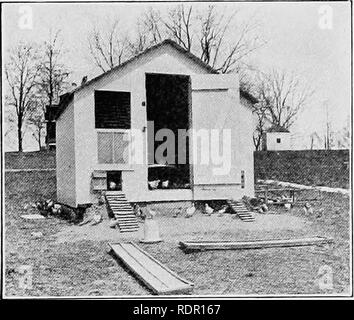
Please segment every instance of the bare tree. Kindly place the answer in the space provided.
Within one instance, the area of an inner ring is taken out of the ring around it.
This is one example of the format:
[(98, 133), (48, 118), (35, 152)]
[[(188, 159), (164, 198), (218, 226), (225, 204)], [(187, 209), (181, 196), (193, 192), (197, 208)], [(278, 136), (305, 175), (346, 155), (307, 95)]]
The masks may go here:
[(17, 129), (18, 149), (21, 153), (23, 150), (23, 138), (25, 121), (29, 113), (33, 108), (35, 101), (36, 87), (39, 75), (38, 60), (37, 52), (33, 45), (29, 44), (21, 43), (10, 51), (9, 60), (5, 67), (5, 77), (8, 85), (9, 93), (5, 96), (6, 104), (11, 110), (15, 112), (15, 118)]
[(350, 116), (347, 116), (346, 122), (342, 129), (340, 130), (339, 134), (339, 138), (337, 144), (339, 149), (348, 149), (350, 148), (351, 140), (351, 121)]
[(58, 103), (60, 94), (66, 91), (68, 87), (68, 78), (70, 73), (62, 61), (63, 56), (62, 45), (60, 38), (60, 30), (53, 32), (50, 29), (48, 40), (44, 41), (41, 48), (40, 60), (38, 64), (39, 73), (34, 100), (35, 103), (29, 111), (28, 119), (28, 123), (32, 129), (34, 138), (35, 138), (39, 145), (39, 149), (40, 151), (43, 138), (45, 126), (45, 117), (46, 107), (52, 108), (53, 104)]
[(164, 17), (159, 11), (151, 9), (142, 16), (138, 23), (138, 37), (133, 43), (133, 54), (140, 52), (152, 45), (158, 43), (167, 38), (174, 40), (187, 51), (191, 52), (200, 57), (203, 61), (211, 66), (219, 72), (225, 73), (240, 69), (245, 63), (245, 58), (266, 43), (259, 35), (259, 23), (253, 18), (248, 19), (245, 23), (238, 23), (238, 17), (239, 11), (226, 14), (221, 13), (213, 6), (209, 6), (207, 10), (199, 13), (194, 10), (192, 6), (179, 5), (170, 9)]
[(227, 73), (235, 70), (239, 70), (244, 59), (254, 51), (262, 46), (266, 43), (259, 35), (259, 23), (253, 18), (248, 19), (246, 23), (235, 23), (238, 19), (239, 11), (237, 10), (229, 14), (225, 14), (218, 12), (213, 5), (208, 7), (207, 12), (198, 16), (200, 23), (200, 29), (198, 32), (201, 53), (200, 56), (203, 61), (208, 64), (221, 73)]
[(119, 20), (115, 19), (111, 24), (106, 32), (101, 30), (100, 31), (96, 25), (89, 35), (88, 39), (89, 47), (89, 51), (97, 67), (98, 67), (104, 72), (105, 72), (121, 64), (126, 58), (127, 53), (128, 49), (128, 42), (127, 38), (122, 36), (119, 32)]
[(256, 94), (259, 101), (260, 101), (259, 106), (266, 110), (266, 115), (270, 122), (274, 125), (283, 127), (287, 129), (293, 124), (300, 110), (307, 105), (314, 92), (309, 86), (307, 86), (300, 81), (300, 78), (293, 73), (280, 72), (273, 70), (269, 73), (260, 73), (259, 80), (256, 90)]
[(140, 53), (146, 49), (161, 42), (165, 37), (163, 25), (161, 17), (160, 12), (151, 8), (143, 14), (141, 18), (138, 19), (137, 24), (136, 34), (129, 42), (129, 47), (131, 55), (136, 55)]
[(178, 5), (177, 7), (173, 8), (169, 11), (167, 19), (164, 20), (163, 23), (166, 28), (168, 38), (170, 38), (175, 41), (180, 45), (187, 51), (191, 51), (192, 47), (192, 39), (193, 35), (192, 26), (192, 6), (189, 6), (186, 10), (183, 5)]
[(128, 43), (129, 50), (132, 55), (135, 56), (142, 52), (147, 48), (151, 46), (151, 42), (149, 41), (149, 37), (147, 33), (145, 32), (143, 26), (138, 20), (136, 34), (133, 39), (129, 40)]
[(42, 48), (41, 60), (39, 64), (40, 76), (38, 83), (38, 93), (43, 96), (44, 103), (51, 107), (53, 104), (58, 102), (59, 95), (65, 91), (66, 91), (68, 83), (67, 80), (70, 74), (68, 70), (62, 62), (63, 53), (62, 50), (62, 44), (59, 37), (61, 30), (57, 30), (53, 35), (50, 29), (49, 39), (43, 43)]
[(144, 15), (144, 17), (142, 21), (143, 26), (145, 31), (150, 38), (149, 40), (150, 44), (157, 44), (163, 40), (164, 36), (162, 28), (162, 24), (160, 12), (151, 8)]
[(256, 116), (256, 127), (253, 134), (253, 141), (256, 151), (260, 151), (262, 147), (262, 143), (266, 129), (267, 118), (266, 113), (266, 109), (255, 105), (253, 109), (253, 114), (257, 115)]
[(45, 119), (44, 117), (46, 109), (46, 104), (42, 96), (38, 96), (35, 102), (34, 107), (29, 114), (27, 123), (31, 126), (32, 130), (32, 135), (37, 142), (38, 144), (39, 150), (41, 150), (44, 135), (45, 123)]

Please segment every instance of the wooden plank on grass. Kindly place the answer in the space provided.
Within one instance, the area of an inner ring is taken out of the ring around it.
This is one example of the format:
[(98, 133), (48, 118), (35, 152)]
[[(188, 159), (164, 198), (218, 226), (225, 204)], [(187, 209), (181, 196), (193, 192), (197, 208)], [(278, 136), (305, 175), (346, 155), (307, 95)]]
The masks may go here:
[(260, 240), (246, 241), (181, 241), (179, 244), (181, 248), (187, 251), (202, 250), (231, 250), (254, 249), (258, 249), (280, 247), (291, 247), (300, 246), (319, 245), (331, 243), (333, 242), (333, 239), (321, 237), (313, 237), (309, 238), (287, 239)]
[(156, 294), (160, 295), (167, 294), (174, 294), (189, 293), (193, 287), (192, 283), (180, 277), (142, 249), (130, 241), (129, 243), (121, 243), (109, 244), (113, 251), (122, 262), (131, 270), (134, 275)]

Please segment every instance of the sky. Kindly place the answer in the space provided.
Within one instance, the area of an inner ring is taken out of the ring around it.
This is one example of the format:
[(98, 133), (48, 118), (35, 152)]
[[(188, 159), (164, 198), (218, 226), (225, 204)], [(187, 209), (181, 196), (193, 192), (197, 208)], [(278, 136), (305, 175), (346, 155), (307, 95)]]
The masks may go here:
[[(344, 2), (253, 2), (240, 2), (238, 3), (215, 3), (218, 10), (228, 12), (238, 8), (240, 19), (246, 20), (253, 16), (261, 24), (260, 35), (268, 42), (248, 59), (250, 63), (263, 70), (271, 69), (284, 70), (300, 75), (303, 82), (314, 88), (315, 93), (308, 105), (299, 115), (291, 131), (294, 138), (294, 144), (299, 148), (305, 148), (309, 143), (309, 134), (316, 132), (323, 137), (327, 118), (325, 105), (328, 105), (328, 116), (333, 130), (340, 130), (345, 124), (351, 111), (350, 44), (350, 2)], [(39, 42), (46, 39), (50, 28), (61, 30), (65, 52), (65, 62), (73, 72), (71, 80), (79, 84), (83, 76), (88, 75), (89, 79), (99, 74), (89, 57), (87, 45), (87, 36), (94, 24), (103, 25), (110, 18), (119, 17), (122, 32), (128, 33), (132, 31), (139, 16), (151, 6), (164, 12), (172, 5), (164, 3), (96, 3), (36, 4), (25, 4), (32, 9), (33, 24), (31, 29), (21, 29), (18, 24), (24, 4), (2, 4), (2, 39), (3, 63), (7, 57), (7, 50), (23, 40)], [(321, 18), (329, 6), (332, 13), (332, 24), (330, 29), (321, 29)], [(37, 148), (29, 132), (25, 137), (25, 151)], [(5, 141), (4, 150), (10, 150), (16, 146), (15, 137), (10, 135)], [(208, 3), (194, 3), (195, 10), (202, 10)]]

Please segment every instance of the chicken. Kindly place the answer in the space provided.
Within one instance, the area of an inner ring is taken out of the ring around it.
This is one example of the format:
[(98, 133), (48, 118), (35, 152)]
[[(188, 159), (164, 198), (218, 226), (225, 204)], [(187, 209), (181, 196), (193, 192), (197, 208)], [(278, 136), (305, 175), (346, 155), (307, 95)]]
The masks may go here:
[(225, 212), (226, 212), (227, 208), (227, 206), (223, 206), (219, 211), (218, 209), (218, 216), (221, 217), (222, 217)]
[(196, 210), (194, 203), (193, 203), (191, 207), (187, 208), (185, 218), (189, 218), (192, 217)]
[(207, 202), (205, 205), (205, 212), (210, 216), (214, 211), (214, 209), (209, 206)]
[(94, 214), (93, 217), (91, 225), (92, 226), (96, 225), (103, 221), (102, 216), (99, 214)]
[(46, 200), (45, 204), (46, 202), (46, 210), (50, 210), (54, 205), (54, 202), (51, 198), (50, 200)]
[(109, 184), (109, 189), (112, 190), (116, 190), (117, 185), (116, 184), (114, 181), (110, 181)]
[(36, 201), (36, 208), (41, 211), (44, 210), (44, 204), (43, 203), (38, 201), (37, 203)]
[(149, 181), (148, 183), (150, 188), (152, 189), (156, 189), (158, 186), (160, 182), (160, 180), (155, 180), (153, 181)]
[(304, 213), (307, 214), (311, 214), (312, 216), (313, 212), (313, 209), (311, 205), (307, 202), (307, 204), (306, 202), (303, 208)]
[(156, 216), (157, 212), (151, 209), (147, 208), (148, 216), (148, 217), (152, 219)]
[(221, 214), (225, 213), (227, 209), (227, 206), (223, 206), (219, 211), (218, 209), (218, 213)]
[(62, 208), (60, 204), (54, 204), (52, 208), (51, 209), (52, 213), (55, 215), (60, 215), (62, 210)]
[(291, 204), (289, 203), (285, 203), (284, 206), (287, 210), (290, 210), (291, 208)]
[(118, 220), (114, 218), (112, 218), (111, 220), (110, 218), (109, 227), (112, 228), (116, 228), (118, 224)]

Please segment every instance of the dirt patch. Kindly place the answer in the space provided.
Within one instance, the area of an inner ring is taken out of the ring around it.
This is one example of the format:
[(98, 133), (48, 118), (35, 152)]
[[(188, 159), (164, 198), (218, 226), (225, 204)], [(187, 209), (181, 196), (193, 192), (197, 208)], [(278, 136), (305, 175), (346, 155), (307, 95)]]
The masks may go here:
[[(313, 204), (314, 215), (305, 215), (301, 207), (296, 207), (287, 212), (282, 208), (274, 208), (276, 214), (256, 215), (256, 222), (246, 223), (233, 218), (228, 213), (221, 217), (215, 216), (208, 217), (199, 213), (187, 220), (183, 217), (173, 218), (162, 211), (156, 216), (164, 242), (151, 245), (138, 243), (141, 247), (178, 274), (195, 284), (193, 295), (208, 295), (301, 294), (333, 294), (348, 295), (350, 291), (350, 223), (349, 198), (339, 194), (324, 193), (323, 202)], [(80, 227), (56, 218), (41, 220), (24, 220), (20, 216), (29, 212), (24, 207), (38, 198), (53, 198), (55, 194), (55, 175), (49, 172), (25, 173), (27, 174), (6, 173), (5, 232), (5, 296), (127, 296), (150, 295), (152, 294), (124, 268), (115, 258), (108, 254), (108, 242), (120, 241), (127, 239), (136, 242), (143, 236), (143, 223), (138, 232), (130, 234), (120, 234), (118, 230), (109, 228), (107, 219), (95, 226), (87, 225)], [(185, 254), (178, 246), (178, 241), (192, 239), (227, 239), (231, 240), (285, 238), (315, 235), (334, 238), (334, 245), (291, 248), (272, 248), (261, 250), (244, 250), (210, 251)], [(29, 289), (20, 289), (18, 268), (24, 265), (33, 267), (33, 287)], [(333, 289), (322, 290), (319, 286), (319, 269), (325, 265), (333, 270)], [(39, 237), (33, 235), (41, 233)]]
[[(272, 233), (276, 236), (277, 233), (295, 232), (303, 229), (308, 222), (305, 219), (287, 214), (280, 215), (276, 214), (263, 215), (257, 213), (255, 222), (244, 222), (239, 219), (233, 219), (234, 215), (229, 214), (219, 217), (217, 215), (207, 216), (199, 213), (188, 219), (181, 216), (176, 218), (168, 217), (165, 215), (154, 217), (159, 225), (161, 235), (164, 241), (176, 243), (175, 242), (186, 238), (195, 240), (200, 239), (238, 239), (240, 234), (248, 231), (250, 238), (254, 232), (264, 231)], [(123, 240), (137, 241), (143, 238), (143, 233), (144, 225), (141, 221), (139, 231), (130, 233), (120, 233), (118, 229), (113, 229), (109, 227), (109, 221), (106, 219), (99, 224), (94, 226), (89, 224), (81, 226), (72, 225), (65, 228), (55, 235), (57, 243), (74, 242), (83, 240), (98, 241), (125, 241)]]

